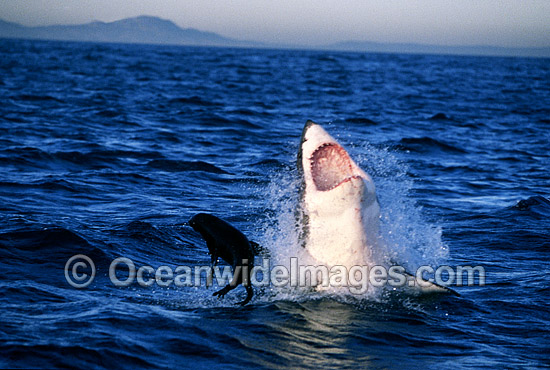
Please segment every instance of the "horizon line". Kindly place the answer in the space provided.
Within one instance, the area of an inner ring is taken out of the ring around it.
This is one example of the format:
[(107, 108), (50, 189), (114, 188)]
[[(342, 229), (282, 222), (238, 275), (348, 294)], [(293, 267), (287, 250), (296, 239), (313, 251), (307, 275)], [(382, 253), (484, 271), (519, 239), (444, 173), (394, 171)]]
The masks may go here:
[(8, 23), (12, 23), (22, 27), (33, 28), (63, 26), (81, 26), (94, 23), (111, 24), (126, 20), (142, 18), (150, 18), (170, 22), (182, 30), (194, 30), (209, 33), (213, 33), (230, 40), (245, 42), (259, 43), (277, 46), (282, 45), (296, 47), (303, 47), (319, 49), (320, 48), (334, 46), (345, 43), (369, 43), (378, 45), (407, 46), (422, 46), (445, 47), (451, 47), (492, 48), (514, 50), (537, 50), (550, 49), (550, 44), (543, 46), (507, 46), (491, 44), (447, 44), (399, 41), (397, 42), (387, 42), (359, 39), (344, 39), (326, 44), (304, 44), (280, 43), (256, 40), (249, 40), (239, 39), (224, 35), (218, 32), (194, 27), (189, 27), (183, 26), (172, 20), (167, 18), (146, 14), (142, 14), (137, 16), (120, 18), (112, 21), (105, 21), (96, 19), (83, 23), (58, 23), (35, 25), (26, 25), (18, 22), (10, 21), (0, 17), (0, 21)]

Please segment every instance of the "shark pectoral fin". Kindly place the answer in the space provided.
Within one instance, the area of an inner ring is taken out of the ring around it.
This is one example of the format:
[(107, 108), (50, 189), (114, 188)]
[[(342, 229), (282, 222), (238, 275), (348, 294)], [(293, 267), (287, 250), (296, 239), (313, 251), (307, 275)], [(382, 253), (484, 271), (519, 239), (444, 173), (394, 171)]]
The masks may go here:
[(451, 294), (457, 296), (461, 295), (454, 290), (436, 283), (425, 280), (421, 277), (417, 277), (414, 275), (404, 271), (404, 274), (407, 278), (406, 288), (407, 287), (416, 294)]

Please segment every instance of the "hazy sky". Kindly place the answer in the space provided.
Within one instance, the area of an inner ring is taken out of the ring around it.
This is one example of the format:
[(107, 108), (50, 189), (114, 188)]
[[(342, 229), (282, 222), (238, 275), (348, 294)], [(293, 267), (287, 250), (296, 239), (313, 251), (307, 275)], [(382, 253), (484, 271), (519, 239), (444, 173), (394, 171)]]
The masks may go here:
[(151, 15), (169, 19), (184, 28), (189, 27), (216, 32), (228, 37), (261, 41), (315, 45), (346, 40), (355, 40), (385, 42), (408, 42), (453, 45), (487, 45), (519, 47), (550, 47), (550, 0), (322, 0), (199, 0), (195, 1), (177, 0), (0, 0), (0, 18), (26, 25), (68, 24), (85, 23), (93, 20), (110, 21), (141, 15)]

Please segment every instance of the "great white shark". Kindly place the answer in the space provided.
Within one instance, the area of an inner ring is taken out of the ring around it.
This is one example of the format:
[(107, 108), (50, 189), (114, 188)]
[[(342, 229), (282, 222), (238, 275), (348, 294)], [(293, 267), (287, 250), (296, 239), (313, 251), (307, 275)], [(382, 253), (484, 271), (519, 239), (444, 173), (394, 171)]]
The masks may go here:
[(371, 177), (357, 166), (343, 147), (319, 125), (308, 120), (303, 130), (298, 155), (298, 171), (301, 178), (299, 210), (302, 222), (301, 242), (311, 256), (320, 262), (330, 265), (340, 265), (349, 266), (369, 263), (371, 250), (377, 243), (379, 226), (380, 208), (376, 195), (375, 186)]
[[(380, 208), (373, 179), (355, 163), (346, 150), (329, 134), (319, 125), (309, 119), (303, 128), (297, 162), (298, 170), (301, 179), (300, 194), (297, 216), (300, 226), (300, 244), (319, 264), (329, 269), (335, 266), (344, 267), (349, 271), (356, 266), (380, 266), (381, 261), (377, 260), (382, 241), (379, 234)], [(240, 304), (247, 304), (253, 296), (253, 290), (249, 283), (251, 270), (254, 266), (254, 256), (262, 255), (269, 256), (268, 252), (256, 243), (248, 240), (242, 233), (231, 225), (215, 216), (201, 213), (194, 216), (187, 224), (201, 234), (206, 243), (212, 258), (212, 265), (217, 264), (218, 256), (232, 266), (235, 275), (231, 283), (213, 294), (222, 297), (241, 283), (246, 288), (247, 296)], [(406, 288), (412, 288), (415, 293), (457, 293), (452, 290), (408, 273), (403, 268), (400, 273)], [(397, 278), (396, 274), (389, 278)]]
[[(355, 163), (348, 153), (321, 125), (309, 120), (303, 128), (297, 162), (298, 171), (301, 178), (300, 197), (298, 212), (301, 227), (300, 240), (301, 244), (316, 261), (329, 268), (333, 266), (345, 266), (348, 270), (354, 266), (373, 266), (381, 262), (375, 259), (376, 253), (382, 242), (379, 234), (380, 208), (373, 179)], [(414, 287), (415, 292), (435, 292), (456, 293), (450, 289), (424, 280), (402, 270), (402, 276), (407, 280), (406, 287)]]

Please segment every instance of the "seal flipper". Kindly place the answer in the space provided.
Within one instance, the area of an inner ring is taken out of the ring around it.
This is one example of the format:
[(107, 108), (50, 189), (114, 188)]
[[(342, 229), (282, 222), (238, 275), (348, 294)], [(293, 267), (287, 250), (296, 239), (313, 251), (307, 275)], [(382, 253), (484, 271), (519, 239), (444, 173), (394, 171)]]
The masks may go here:
[(216, 255), (212, 254), (211, 255), (211, 271), (213, 275), (214, 273), (214, 267), (217, 265), (218, 261), (218, 257)]
[[(219, 298), (223, 298), (228, 292), (236, 288), (238, 286), (230, 284), (227, 285), (222, 289), (214, 293), (213, 292), (213, 296), (218, 296)], [(247, 293), (246, 299), (242, 301), (237, 303), (237, 305), (239, 305), (243, 306), (250, 302), (253, 296), (253, 290), (251, 286), (246, 284), (245, 288)]]
[(242, 306), (246, 305), (252, 298), (253, 296), (253, 290), (251, 286), (250, 285), (246, 285), (245, 288), (246, 288), (247, 296), (244, 301), (237, 303)]
[(223, 298), (228, 292), (236, 288), (236, 286), (231, 284), (228, 284), (222, 289), (218, 291), (213, 293), (213, 296), (218, 296), (219, 298)]

